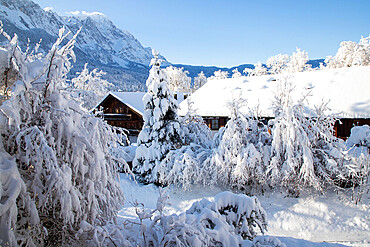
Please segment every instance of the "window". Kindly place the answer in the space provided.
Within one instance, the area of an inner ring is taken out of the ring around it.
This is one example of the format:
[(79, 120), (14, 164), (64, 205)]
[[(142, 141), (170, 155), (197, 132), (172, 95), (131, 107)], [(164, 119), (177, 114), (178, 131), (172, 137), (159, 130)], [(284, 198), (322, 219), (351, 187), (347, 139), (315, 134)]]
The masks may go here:
[(211, 122), (211, 129), (213, 130), (217, 130), (219, 127), (219, 120), (217, 119), (212, 119)]

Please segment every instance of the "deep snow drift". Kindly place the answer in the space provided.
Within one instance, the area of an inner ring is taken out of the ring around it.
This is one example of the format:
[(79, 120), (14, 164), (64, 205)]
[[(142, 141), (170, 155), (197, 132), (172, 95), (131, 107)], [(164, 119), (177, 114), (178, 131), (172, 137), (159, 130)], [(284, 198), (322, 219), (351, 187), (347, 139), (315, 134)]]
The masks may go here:
[[(313, 195), (303, 195), (299, 198), (289, 198), (280, 193), (270, 193), (263, 196), (257, 196), (268, 215), (268, 230), (267, 235), (276, 236), (284, 243), (288, 246), (342, 246), (339, 244), (353, 246), (367, 246), (370, 239), (370, 215), (369, 196), (364, 197), (360, 204), (356, 205), (350, 201), (348, 197), (334, 193), (329, 193), (325, 196)], [(119, 213), (120, 220), (136, 220), (135, 208), (132, 205), (136, 200), (151, 209), (155, 209), (159, 192), (158, 188), (154, 185), (141, 185), (129, 179), (126, 174), (121, 174), (121, 187), (125, 195), (125, 206)], [(169, 191), (169, 201), (171, 205), (165, 208), (166, 214), (178, 214), (187, 210), (195, 202), (204, 198), (210, 200), (223, 189), (219, 188), (214, 188), (194, 187), (189, 191), (185, 191), (177, 188), (171, 187)]]

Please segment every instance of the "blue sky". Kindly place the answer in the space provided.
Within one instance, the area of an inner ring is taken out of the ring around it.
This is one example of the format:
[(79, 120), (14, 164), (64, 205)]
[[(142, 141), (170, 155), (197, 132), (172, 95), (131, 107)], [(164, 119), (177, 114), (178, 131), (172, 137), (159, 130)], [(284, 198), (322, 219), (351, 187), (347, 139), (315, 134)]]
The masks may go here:
[(172, 63), (178, 63), (196, 65), (212, 65), (230, 67), (236, 65), (247, 63), (265, 62), (268, 57), (281, 53), (291, 54), (297, 47), (307, 51), (311, 59), (324, 58), (328, 55), (334, 55), (338, 48), (341, 41), (347, 40), (358, 41), (362, 36), (370, 36), (370, 0), (364, 0), (310, 0), (298, 0), (294, 1), (282, 0), (260, 1), (238, 0), (114, 0), (33, 0), (42, 7), (53, 7), (54, 11), (62, 15), (66, 12), (81, 10), (92, 12), (96, 11), (104, 14), (114, 22), (119, 28), (129, 31), (145, 46), (150, 46), (156, 49)]

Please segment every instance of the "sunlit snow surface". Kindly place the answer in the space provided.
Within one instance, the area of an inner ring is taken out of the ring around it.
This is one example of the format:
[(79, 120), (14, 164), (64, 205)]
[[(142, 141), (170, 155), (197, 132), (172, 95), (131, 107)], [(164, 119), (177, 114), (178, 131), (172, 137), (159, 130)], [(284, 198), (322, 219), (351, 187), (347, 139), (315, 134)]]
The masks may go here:
[[(341, 196), (335, 193), (329, 193), (325, 196), (313, 195), (303, 195), (299, 198), (289, 198), (280, 193), (270, 193), (258, 197), (263, 207), (266, 211), (268, 215), (268, 235), (279, 237), (280, 241), (284, 243), (288, 246), (340, 246), (344, 245), (353, 246), (370, 246), (370, 217), (369, 194), (365, 195), (359, 205), (352, 203), (347, 197)], [(125, 204), (123, 209), (118, 213), (121, 220), (136, 220), (135, 209), (132, 205), (132, 202), (137, 201), (144, 204), (146, 208), (155, 209), (157, 200), (159, 194), (158, 187), (151, 185), (144, 185), (138, 184), (134, 181), (129, 179), (124, 173), (120, 175), (121, 180), (120, 184), (125, 196)], [(166, 214), (178, 214), (187, 210), (194, 202), (205, 198), (210, 200), (223, 189), (218, 188), (193, 187), (191, 191), (184, 191), (180, 189), (171, 187), (169, 191), (171, 205), (166, 207)]]

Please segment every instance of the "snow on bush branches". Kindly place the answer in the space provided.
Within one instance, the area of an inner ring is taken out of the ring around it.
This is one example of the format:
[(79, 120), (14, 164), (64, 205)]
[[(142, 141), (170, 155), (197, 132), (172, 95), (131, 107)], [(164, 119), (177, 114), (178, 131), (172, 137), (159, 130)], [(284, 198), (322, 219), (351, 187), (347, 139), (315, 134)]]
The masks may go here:
[(256, 197), (251, 197), (241, 194), (236, 194), (229, 192), (222, 192), (216, 195), (213, 201), (205, 199), (195, 202), (187, 211), (180, 214), (164, 215), (164, 207), (166, 206), (168, 197), (163, 190), (160, 190), (160, 196), (157, 203), (157, 208), (151, 211), (140, 208), (136, 210), (139, 222), (127, 221), (125, 223), (127, 227), (131, 225), (130, 229), (137, 227), (133, 232), (139, 232), (139, 235), (133, 234), (129, 235), (123, 234), (113, 240), (117, 243), (129, 243), (124, 246), (231, 246), (248, 246), (252, 244), (252, 240), (257, 237), (257, 234), (264, 234), (267, 230), (267, 215)]
[[(19, 80), (15, 82), (11, 97), (0, 106), (0, 216), (1, 227), (0, 232), (1, 245), (6, 244), (13, 246), (39, 246), (77, 244), (76, 233), (83, 221), (96, 227), (114, 219), (123, 202), (123, 195), (118, 185), (116, 173), (117, 162), (124, 162), (113, 158), (109, 151), (118, 141), (110, 126), (86, 112), (66, 91), (66, 76), (71, 67), (71, 59), (75, 59), (73, 48), (77, 34), (68, 40), (64, 28), (59, 31), (59, 37), (47, 55), (23, 53), (19, 47), (17, 37), (10, 39), (8, 35), (3, 33), (10, 41), (2, 49), (9, 52), (12, 68), (17, 71)], [(2, 77), (9, 76), (4, 73)]]

